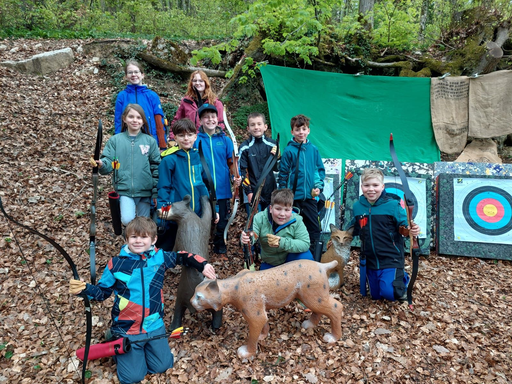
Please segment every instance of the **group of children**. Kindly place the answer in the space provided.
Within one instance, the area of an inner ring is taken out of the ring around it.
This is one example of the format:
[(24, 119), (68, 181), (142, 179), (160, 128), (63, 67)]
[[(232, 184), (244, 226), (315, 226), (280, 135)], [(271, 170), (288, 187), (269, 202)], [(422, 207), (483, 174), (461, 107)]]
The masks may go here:
[[(215, 215), (214, 253), (226, 256), (223, 234), (228, 218), (231, 183), (237, 188), (242, 185), (250, 204), (267, 160), (271, 156), (278, 156), (275, 140), (265, 136), (267, 125), (263, 114), (253, 113), (248, 116), (247, 127), (250, 136), (240, 147), (240, 177), (236, 177), (232, 142), (219, 126), (219, 107), (205, 99), (194, 111), (200, 126), (189, 118), (175, 119), (171, 127), (175, 145), (167, 148), (163, 114), (158, 96), (141, 84), (144, 75), (139, 65), (132, 61), (126, 67), (127, 89), (120, 94), (116, 103), (116, 134), (107, 143), (100, 159), (92, 162), (102, 175), (114, 172), (115, 189), (120, 196), (121, 218), (125, 228), (126, 243), (118, 256), (110, 259), (98, 284), (94, 285), (75, 280), (70, 280), (70, 292), (76, 295), (84, 291), (93, 299), (102, 301), (115, 293), (111, 329), (113, 336), (122, 336), (139, 341), (133, 351), (116, 357), (118, 376), (122, 384), (141, 381), (147, 373), (163, 372), (174, 365), (167, 339), (154, 339), (155, 335), (165, 334), (163, 316), (163, 278), (165, 270), (179, 264), (195, 267), (211, 280), (216, 277), (214, 268), (198, 255), (173, 251), (178, 224), (165, 220), (165, 208), (189, 194), (191, 207), (200, 216), (202, 212), (200, 197), (209, 193), (207, 186), (216, 193), (218, 211)], [(261, 271), (290, 261), (304, 259), (315, 260), (313, 253), (321, 236), (316, 197), (323, 191), (325, 171), (318, 149), (308, 140), (310, 120), (300, 114), (291, 119), (291, 139), (282, 153), (276, 180), (272, 171), (266, 177), (259, 203), (260, 212), (255, 215), (252, 230), (241, 234), (242, 243), (249, 245), (259, 242), (261, 249)], [(385, 193), (383, 172), (371, 169), (364, 171), (361, 179), (363, 195), (354, 206), (354, 234), (362, 239), (361, 251), (367, 258), (367, 279), (373, 299), (397, 300), (403, 298), (409, 278), (404, 271), (404, 249), (400, 226), (407, 226), (407, 216), (396, 197)], [(158, 212), (158, 224), (149, 218), (152, 204)], [(204, 82), (201, 76), (193, 74), (189, 84)], [(212, 176), (207, 183), (201, 155)], [(419, 234), (420, 228), (414, 223), (409, 229), (414, 237)], [(204, 97), (204, 84), (199, 84), (200, 89), (194, 88), (199, 97)], [(118, 117), (118, 108), (125, 108)]]

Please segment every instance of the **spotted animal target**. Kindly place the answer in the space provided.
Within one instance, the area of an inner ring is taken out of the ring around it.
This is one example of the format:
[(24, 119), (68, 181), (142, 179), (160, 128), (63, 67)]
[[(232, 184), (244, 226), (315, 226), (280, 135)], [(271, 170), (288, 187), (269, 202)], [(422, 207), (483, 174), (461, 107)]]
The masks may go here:
[(502, 244), (512, 244), (512, 180), (495, 180), (475, 178), (459, 178), (453, 178), (454, 200), (454, 241), (490, 242)]

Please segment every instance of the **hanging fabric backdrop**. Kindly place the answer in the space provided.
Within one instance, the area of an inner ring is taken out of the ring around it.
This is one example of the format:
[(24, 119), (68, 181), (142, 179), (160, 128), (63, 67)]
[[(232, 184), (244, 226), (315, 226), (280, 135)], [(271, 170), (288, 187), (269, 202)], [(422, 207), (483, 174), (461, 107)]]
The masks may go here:
[(290, 118), (298, 114), (303, 114), (311, 118), (311, 132), (309, 138), (319, 149), (322, 158), (360, 159), (367, 160), (391, 160), (389, 152), (389, 134), (393, 132), (396, 151), (400, 161), (430, 163), (441, 160), (433, 132), (430, 115), (430, 78), (415, 78), (372, 76), (358, 76), (297, 69), (268, 65), (261, 68), (268, 101), (272, 126), (272, 134), (275, 139), (280, 132), (282, 149), (291, 138)]

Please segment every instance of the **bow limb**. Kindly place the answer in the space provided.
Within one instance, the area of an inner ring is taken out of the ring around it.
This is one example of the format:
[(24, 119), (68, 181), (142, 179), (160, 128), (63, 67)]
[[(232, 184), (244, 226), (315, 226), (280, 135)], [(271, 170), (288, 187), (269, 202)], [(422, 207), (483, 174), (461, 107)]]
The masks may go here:
[[(238, 167), (239, 153), (238, 145), (236, 137), (228, 122), (226, 111), (226, 108), (224, 108), (223, 113), (224, 124), (230, 136), (233, 143), (233, 148), (234, 148), (232, 157), (233, 161), (232, 167), (233, 171), (233, 175), (237, 178), (240, 177), (239, 171)], [(224, 230), (224, 242), (227, 243), (227, 234), (229, 229), (235, 218), (239, 204), (239, 187), (235, 187), (232, 200), (232, 213)]]
[[(404, 197), (409, 228), (411, 228), (413, 221), (414, 201), (412, 193), (410, 190), (407, 178), (395, 151), (393, 140), (393, 135), (391, 132), (390, 137), (390, 152), (394, 165), (397, 169), (402, 185), (404, 193)], [(410, 243), (410, 255), (413, 261), (413, 266), (412, 273), (407, 290), (407, 299), (410, 307), (412, 310), (412, 291), (418, 272), (419, 256), (421, 252), (417, 236), (413, 236), (409, 231)]]
[[(80, 280), (80, 278), (75, 264), (69, 254), (64, 249), (64, 248), (51, 238), (41, 233), (34, 229), (24, 225), (17, 221), (15, 219), (8, 215), (4, 208), (0, 196), (0, 210), (5, 217), (5, 218), (24, 229), (42, 238), (47, 241), (61, 253), (61, 254), (68, 263), (70, 267), (75, 280)], [(82, 383), (85, 383), (85, 377), (87, 369), (87, 361), (90, 347), (92, 332), (92, 314), (90, 302), (88, 296), (84, 293), (78, 295), (83, 298), (86, 317), (86, 340), (85, 351), (82, 370)]]
[[(95, 264), (96, 242), (95, 238), (96, 236), (96, 206), (98, 186), (99, 170), (98, 166), (93, 167), (92, 173), (93, 197), (91, 201), (90, 213), (90, 236), (89, 249), (90, 267), (91, 283), (94, 285), (96, 282), (96, 268)], [(94, 160), (98, 161), (100, 157), (101, 148), (102, 144), (102, 132), (103, 128), (101, 118), (98, 125), (96, 141), (94, 155)]]

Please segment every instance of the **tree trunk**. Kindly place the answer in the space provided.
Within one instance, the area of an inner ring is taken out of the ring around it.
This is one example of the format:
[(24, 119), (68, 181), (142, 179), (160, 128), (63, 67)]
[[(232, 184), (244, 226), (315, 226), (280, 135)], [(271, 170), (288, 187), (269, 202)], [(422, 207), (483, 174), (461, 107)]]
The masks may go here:
[(359, 20), (363, 25), (366, 30), (370, 30), (373, 29), (374, 20), (373, 17), (373, 12), (374, 4), (375, 0), (360, 0), (359, 3), (359, 16), (360, 14)]
[(427, 24), (429, 13), (428, 15), (431, 0), (423, 0), (422, 3), (420, 16), (420, 20), (419, 35), (418, 37), (420, 42), (423, 42), (425, 37), (425, 32)]
[(484, 74), (489, 73), (495, 70), (497, 65), (503, 56), (502, 45), (509, 39), (511, 26), (511, 20), (505, 20), (496, 30), (496, 36), (495, 41), (491, 41), (486, 44), (486, 51), (485, 55), (481, 58), (480, 62), (476, 68), (474, 73)]
[(141, 59), (155, 67), (164, 70), (177, 74), (184, 78), (188, 78), (191, 73), (197, 70), (203, 70), (207, 76), (212, 77), (225, 77), (227, 72), (226, 71), (214, 70), (212, 69), (178, 65), (172, 62), (165, 60), (146, 52), (140, 52), (137, 56)]

